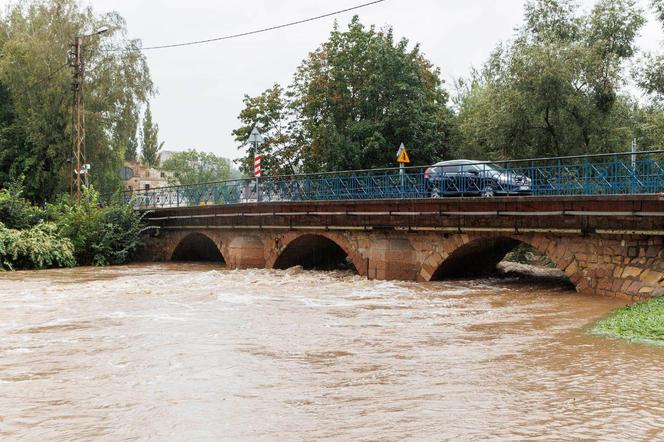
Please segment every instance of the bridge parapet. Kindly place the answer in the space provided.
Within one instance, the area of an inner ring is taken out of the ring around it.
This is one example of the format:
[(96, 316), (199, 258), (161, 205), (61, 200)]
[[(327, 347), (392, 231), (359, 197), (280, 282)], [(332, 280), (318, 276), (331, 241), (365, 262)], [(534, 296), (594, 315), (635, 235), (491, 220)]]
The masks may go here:
[(640, 233), (651, 235), (664, 230), (664, 195), (565, 197), (511, 197), (488, 199), (463, 199), (453, 198), (410, 200), (279, 202), (179, 208), (166, 208), (153, 211), (145, 219), (163, 228), (208, 228), (285, 229), (308, 228), (323, 230), (346, 230), (353, 229), (376, 230), (401, 230), (455, 232), (497, 231), (519, 233), (550, 231), (565, 231), (572, 234), (610, 233)]

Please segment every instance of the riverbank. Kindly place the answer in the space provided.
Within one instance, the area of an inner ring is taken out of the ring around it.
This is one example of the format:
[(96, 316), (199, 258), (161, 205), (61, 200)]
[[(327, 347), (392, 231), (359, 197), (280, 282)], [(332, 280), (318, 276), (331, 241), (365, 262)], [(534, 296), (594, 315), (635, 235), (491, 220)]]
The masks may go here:
[(664, 346), (664, 295), (646, 302), (624, 307), (616, 310), (612, 316), (604, 320), (598, 322), (591, 330), (592, 333), (614, 338), (627, 340), (631, 341)]

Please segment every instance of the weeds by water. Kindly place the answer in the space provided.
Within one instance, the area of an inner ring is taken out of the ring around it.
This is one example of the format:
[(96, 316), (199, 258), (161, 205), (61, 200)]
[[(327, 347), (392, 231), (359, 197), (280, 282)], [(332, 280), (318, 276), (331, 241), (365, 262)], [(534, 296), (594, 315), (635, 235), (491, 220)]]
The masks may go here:
[(616, 338), (649, 343), (660, 345), (664, 345), (664, 295), (647, 302), (632, 305), (616, 310), (610, 318), (600, 321), (592, 328), (591, 332)]

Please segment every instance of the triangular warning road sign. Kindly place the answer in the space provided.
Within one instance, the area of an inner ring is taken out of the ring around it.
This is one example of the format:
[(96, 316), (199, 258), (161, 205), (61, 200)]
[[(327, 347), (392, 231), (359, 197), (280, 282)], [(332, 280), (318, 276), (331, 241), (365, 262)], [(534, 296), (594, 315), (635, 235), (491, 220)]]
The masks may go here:
[(410, 163), (410, 159), (405, 147), (402, 143), (398, 153), (397, 162), (402, 164), (406, 164)]

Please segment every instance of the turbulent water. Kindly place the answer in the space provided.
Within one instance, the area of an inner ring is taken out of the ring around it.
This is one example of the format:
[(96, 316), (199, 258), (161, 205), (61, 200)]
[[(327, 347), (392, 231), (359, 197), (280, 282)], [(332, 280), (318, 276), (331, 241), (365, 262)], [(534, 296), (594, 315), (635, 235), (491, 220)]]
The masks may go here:
[(577, 295), (566, 287), (507, 279), (418, 283), (368, 281), (350, 274), (291, 271), (230, 271), (205, 265), (163, 264), (107, 268), (88, 268), (0, 275), (0, 438), (10, 440), (348, 440), (664, 440), (664, 349), (589, 336), (585, 328), (625, 301)]

